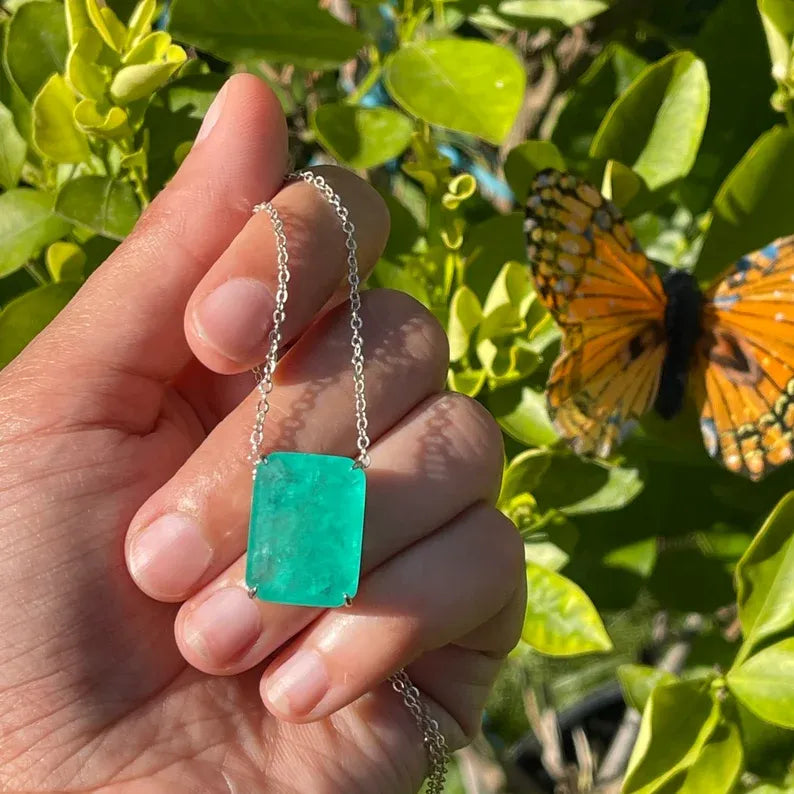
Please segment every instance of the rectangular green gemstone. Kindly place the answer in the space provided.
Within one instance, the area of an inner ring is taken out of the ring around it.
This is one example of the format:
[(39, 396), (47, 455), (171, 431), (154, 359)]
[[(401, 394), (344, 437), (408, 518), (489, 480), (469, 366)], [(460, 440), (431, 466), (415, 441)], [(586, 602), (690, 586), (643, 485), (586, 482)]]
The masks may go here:
[(295, 452), (274, 452), (257, 465), (253, 489), (246, 569), (246, 582), (249, 588), (256, 588), (256, 597), (265, 601), (317, 607), (337, 607), (345, 603), (345, 596), (353, 597), (357, 592), (360, 573), (366, 487), (365, 473), (351, 458)]

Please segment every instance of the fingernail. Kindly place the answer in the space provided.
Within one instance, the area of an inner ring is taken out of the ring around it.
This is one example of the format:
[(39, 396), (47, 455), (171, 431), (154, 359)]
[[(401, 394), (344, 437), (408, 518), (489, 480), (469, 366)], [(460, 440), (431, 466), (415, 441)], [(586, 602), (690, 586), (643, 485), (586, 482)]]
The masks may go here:
[(206, 139), (209, 135), (220, 117), (223, 107), (225, 101), (228, 83), (225, 83), (220, 90), (211, 104), (206, 113), (195, 139), (194, 143), (197, 144)]
[(243, 655), (259, 637), (262, 629), (260, 612), (254, 600), (249, 597), (246, 591), (239, 587), (228, 587), (215, 592), (186, 617), (183, 629), (186, 641), (205, 659), (213, 664), (222, 665), (230, 663)]
[(194, 323), (198, 335), (223, 355), (235, 361), (244, 361), (254, 352), (261, 348), (271, 324), (275, 303), (270, 290), (260, 281), (248, 278), (232, 278), (219, 286), (200, 303), (195, 312)]
[(310, 713), (324, 697), (329, 687), (328, 673), (322, 657), (316, 651), (300, 649), (268, 677), (265, 686), (265, 693), (268, 701), (281, 713), (287, 715), (304, 716)]
[(198, 582), (207, 569), (213, 556), (213, 550), (202, 535), (195, 519), (184, 514), (166, 514), (135, 534), (130, 544), (130, 571), (136, 582), (147, 592), (157, 597), (176, 598), (183, 595)]

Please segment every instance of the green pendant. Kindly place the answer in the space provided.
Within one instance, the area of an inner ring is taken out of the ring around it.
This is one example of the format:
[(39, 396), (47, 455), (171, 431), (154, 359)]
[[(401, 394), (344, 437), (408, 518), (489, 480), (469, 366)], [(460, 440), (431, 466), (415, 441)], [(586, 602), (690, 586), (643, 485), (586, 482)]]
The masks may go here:
[(317, 607), (337, 607), (356, 594), (359, 583), (366, 488), (365, 472), (351, 458), (294, 452), (275, 452), (257, 464), (254, 482), (247, 554), (246, 585), (256, 589), (256, 597), (265, 601)]

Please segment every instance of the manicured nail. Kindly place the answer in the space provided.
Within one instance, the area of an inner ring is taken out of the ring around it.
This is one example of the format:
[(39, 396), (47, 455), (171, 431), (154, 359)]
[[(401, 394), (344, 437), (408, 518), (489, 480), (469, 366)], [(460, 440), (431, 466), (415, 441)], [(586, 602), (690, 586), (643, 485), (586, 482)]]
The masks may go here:
[(234, 586), (221, 589), (215, 592), (186, 617), (183, 629), (186, 641), (205, 659), (212, 664), (225, 665), (238, 659), (256, 642), (262, 631), (261, 616), (255, 601), (249, 597), (246, 591), (239, 587)]
[(322, 657), (316, 651), (300, 649), (271, 674), (265, 684), (266, 699), (274, 706), (277, 711), (285, 715), (306, 716), (314, 709), (327, 693), (329, 686), (328, 674)]
[(228, 82), (222, 86), (222, 87), (211, 104), (206, 113), (194, 142), (196, 145), (208, 137), (216, 123), (220, 117), (226, 97)]
[(184, 514), (168, 514), (156, 519), (152, 524), (133, 535), (130, 546), (130, 570), (135, 581), (147, 592), (154, 596), (164, 598), (179, 598), (198, 582), (207, 569), (213, 556), (213, 550), (202, 535), (195, 519)]
[(262, 348), (271, 325), (275, 303), (271, 292), (261, 281), (248, 278), (232, 278), (219, 286), (200, 303), (195, 312), (194, 323), (198, 335), (225, 357), (235, 361), (244, 362), (256, 351)]

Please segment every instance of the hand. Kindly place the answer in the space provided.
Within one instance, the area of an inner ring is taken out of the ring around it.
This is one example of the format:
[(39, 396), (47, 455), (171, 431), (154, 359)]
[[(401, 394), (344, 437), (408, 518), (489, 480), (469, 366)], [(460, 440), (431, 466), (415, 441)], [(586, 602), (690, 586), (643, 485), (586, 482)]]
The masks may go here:
[[(0, 376), (0, 543), (0, 715), (0, 788), (19, 791), (206, 792), (415, 792), (427, 765), (420, 735), (409, 712), (384, 679), (403, 665), (424, 694), (452, 749), (476, 733), (483, 704), (501, 659), (516, 641), (524, 605), (522, 545), (512, 525), (492, 507), (502, 467), (501, 434), (476, 402), (441, 391), (447, 368), (446, 336), (428, 312), (406, 295), (373, 289), (363, 297), (367, 395), (372, 440), (361, 588), (351, 609), (323, 611), (249, 600), (243, 578), (250, 485), (249, 440), (256, 398), (248, 368), (264, 359), (276, 277), (274, 237), (266, 214), (250, 215), (254, 203), (272, 198), (286, 224), (292, 271), (285, 334), (292, 346), (278, 368), (265, 446), (352, 455), (355, 441), (343, 235), (333, 211), (312, 185), (281, 185), (286, 166), (286, 128), (278, 101), (251, 75), (232, 77), (213, 105), (190, 155), (126, 240), (52, 324)], [(373, 267), (388, 235), (388, 219), (381, 199), (368, 185), (342, 169), (322, 168), (356, 224), (362, 272)]]

